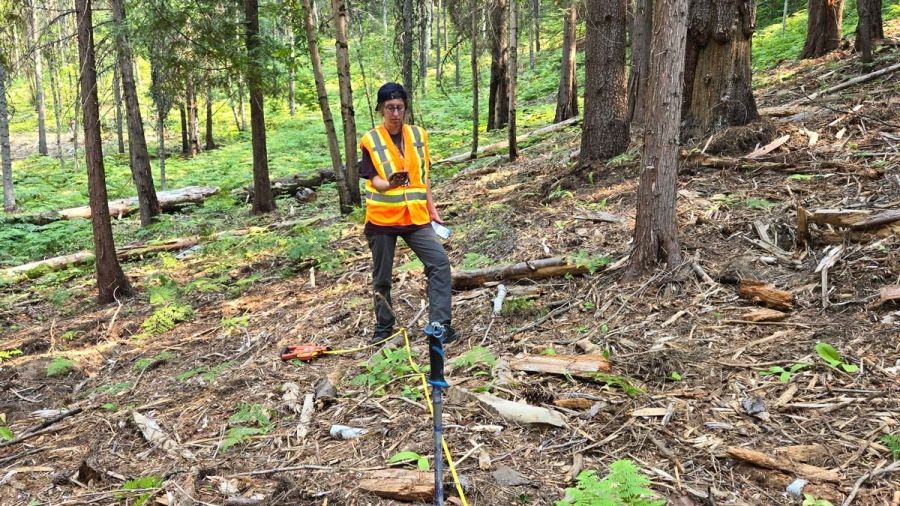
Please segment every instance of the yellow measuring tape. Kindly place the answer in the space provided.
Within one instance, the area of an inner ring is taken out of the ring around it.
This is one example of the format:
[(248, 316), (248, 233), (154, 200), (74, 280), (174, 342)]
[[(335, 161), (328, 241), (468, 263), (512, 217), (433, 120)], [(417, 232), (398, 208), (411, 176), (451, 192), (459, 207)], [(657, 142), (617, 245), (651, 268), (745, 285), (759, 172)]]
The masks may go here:
[[(430, 415), (434, 417), (433, 408), (425, 374), (419, 368), (412, 358), (410, 342), (406, 328), (401, 328), (398, 332), (378, 342), (350, 349), (327, 350), (321, 353), (335, 355), (356, 352), (381, 345), (397, 336), (402, 335), (404, 339), (408, 360), (412, 369), (420, 377), (425, 395)], [(462, 502), (463, 506), (469, 506), (456, 470), (452, 456), (446, 441), (442, 436), (442, 447), (458, 494)]]

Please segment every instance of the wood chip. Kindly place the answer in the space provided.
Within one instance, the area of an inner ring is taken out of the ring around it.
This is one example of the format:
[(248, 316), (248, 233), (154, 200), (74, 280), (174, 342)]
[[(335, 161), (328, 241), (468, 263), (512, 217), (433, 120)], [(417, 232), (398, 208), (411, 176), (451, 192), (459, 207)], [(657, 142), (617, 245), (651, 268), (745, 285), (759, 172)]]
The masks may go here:
[(743, 320), (754, 322), (771, 322), (782, 321), (788, 316), (787, 313), (772, 309), (764, 308), (760, 308), (741, 315)]
[(384, 469), (366, 472), (357, 485), (361, 489), (370, 492), (380, 497), (391, 499), (407, 501), (430, 501), (434, 495), (434, 475), (430, 473), (401, 469)]
[(743, 280), (740, 285), (738, 294), (743, 298), (781, 310), (789, 310), (793, 308), (794, 304), (794, 294), (777, 288), (771, 284), (755, 280)]
[(761, 147), (746, 155), (745, 158), (752, 159), (757, 159), (762, 157), (786, 143), (790, 139), (790, 135), (785, 135)]
[(900, 285), (888, 285), (880, 288), (879, 295), (879, 301), (877, 305), (881, 305), (887, 302), (896, 301), (900, 300)]
[(580, 373), (611, 372), (610, 361), (601, 355), (555, 355), (551, 356), (539, 355), (525, 355), (511, 359), (510, 364), (511, 370), (567, 375)]
[(668, 412), (668, 408), (657, 408), (652, 407), (648, 408), (640, 408), (633, 411), (631, 415), (633, 417), (661, 417), (666, 416)]
[(562, 398), (552, 401), (555, 406), (576, 410), (581, 410), (590, 409), (593, 405), (594, 401), (584, 398)]

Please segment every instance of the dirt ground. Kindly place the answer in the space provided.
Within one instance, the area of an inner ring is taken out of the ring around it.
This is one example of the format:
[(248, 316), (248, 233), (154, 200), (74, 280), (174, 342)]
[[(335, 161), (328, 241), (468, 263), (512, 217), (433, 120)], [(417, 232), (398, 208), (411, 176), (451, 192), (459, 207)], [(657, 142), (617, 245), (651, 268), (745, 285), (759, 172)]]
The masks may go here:
[[(454, 294), (454, 324), (464, 337), (447, 351), (450, 361), (477, 345), (488, 349), (501, 367), (448, 367), (449, 392), (444, 405), (445, 436), (473, 505), (551, 504), (562, 498), (578, 466), (604, 474), (612, 461), (630, 458), (653, 480), (652, 489), (675, 505), (801, 504), (784, 490), (796, 477), (811, 481), (803, 491), (836, 504), (897, 505), (900, 473), (878, 472), (895, 462), (880, 437), (900, 431), (900, 304), (880, 297), (882, 287), (900, 284), (898, 234), (810, 224), (806, 235), (796, 220), (801, 209), (864, 209), (876, 213), (900, 207), (900, 97), (895, 74), (789, 108), (800, 92), (840, 83), (860, 72), (858, 59), (840, 51), (821, 60), (791, 66), (794, 74), (776, 88), (757, 89), (758, 106), (767, 114), (759, 123), (692, 144), (679, 176), (678, 218), (685, 264), (633, 282), (623, 276), (633, 226), (639, 155), (576, 172), (569, 160), (579, 141), (574, 129), (525, 149), (515, 165), (502, 160), (458, 175), (435, 190), (446, 221), (467, 229), (468, 242), (447, 247), (456, 269), (473, 252), (509, 262), (586, 253), (608, 257), (609, 263), (593, 274), (508, 283), (531, 291), (510, 310), (492, 318), (493, 285)], [(138, 342), (131, 338), (151, 309), (138, 299), (62, 319), (46, 318), (51, 308), (25, 305), (6, 315), (22, 329), (4, 337), (0, 349), (20, 348), (25, 354), (0, 364), (0, 411), (17, 436), (44, 430), (22, 442), (0, 444), (0, 504), (133, 504), (140, 491), (121, 492), (124, 480), (153, 474), (166, 480), (148, 503), (179, 504), (166, 493), (190, 495), (199, 504), (396, 504), (359, 489), (360, 480), (381, 469), (398, 450), (432, 457), (431, 421), (423, 398), (401, 395), (419, 379), (399, 376), (380, 391), (351, 382), (376, 349), (324, 356), (304, 365), (281, 362), (277, 353), (285, 345), (309, 341), (345, 350), (366, 344), (371, 321), (368, 258), (360, 226), (349, 230), (337, 247), (354, 253), (342, 270), (264, 281), (236, 300), (213, 296), (192, 301), (196, 317), (157, 337)], [(576, 343), (585, 339), (609, 356), (613, 374), (641, 388), (631, 396), (617, 383), (503, 370), (502, 365), (522, 354), (582, 354)], [(528, 426), (508, 421), (462, 392), (488, 386), (496, 396), (551, 408), (564, 415), (566, 427)], [(739, 295), (742, 280), (768, 282), (794, 297), (780, 322), (750, 322), (762, 305)], [(221, 445), (241, 403), (264, 406), (272, 423), (269, 430), (227, 450)], [(394, 300), (400, 322), (414, 318), (425, 295), (425, 277), (417, 269), (395, 273)], [(301, 435), (299, 406), (324, 378), (336, 386), (337, 396), (319, 395), (306, 435)], [(47, 363), (62, 349), (81, 366), (76, 372), (47, 379)], [(135, 411), (154, 420), (171, 440), (149, 442), (134, 422)], [(855, 373), (829, 367), (815, 352), (818, 341), (831, 344)], [(419, 319), (411, 324), (412, 356), (420, 365), (428, 362)], [(328, 434), (333, 423), (368, 429), (360, 439), (337, 440)], [(82, 410), (44, 428), (36, 409)], [(835, 245), (843, 248), (828, 273), (825, 298), (818, 264)], [(740, 449), (756, 450), (776, 460), (772, 470), (744, 461)], [(783, 145), (752, 161), (738, 157), (786, 134)], [(763, 371), (805, 363), (786, 383)], [(900, 61), (900, 50), (888, 47), (879, 53), (880, 67)], [(613, 223), (581, 219), (601, 209), (623, 219)], [(134, 365), (163, 352), (171, 356), (143, 368)], [(222, 324), (238, 315), (248, 317), (243, 327)], [(762, 231), (777, 253), (758, 247)], [(395, 266), (411, 260), (411, 252), (402, 248)], [(75, 330), (77, 338), (64, 342), (59, 335)]]

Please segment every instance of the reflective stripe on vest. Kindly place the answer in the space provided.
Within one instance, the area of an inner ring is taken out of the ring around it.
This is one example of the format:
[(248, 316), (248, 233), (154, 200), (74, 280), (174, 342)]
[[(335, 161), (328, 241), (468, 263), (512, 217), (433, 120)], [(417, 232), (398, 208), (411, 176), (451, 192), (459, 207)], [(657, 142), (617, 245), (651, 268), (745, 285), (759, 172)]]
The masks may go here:
[(369, 191), (366, 197), (369, 200), (381, 203), (403, 203), (415, 200), (427, 201), (427, 196), (426, 192), (418, 191), (405, 191), (404, 193), (396, 194), (388, 194)]
[(378, 129), (374, 129), (369, 134), (373, 142), (373, 149), (378, 157), (387, 178), (389, 178), (395, 172), (388, 153), (388, 148), (384, 139), (382, 139)]
[(427, 160), (425, 155), (424, 142), (423, 143), (421, 132), (419, 128), (415, 126), (410, 126), (413, 135), (415, 148), (420, 161), (419, 165), (420, 173), (420, 180), (424, 181), (426, 176), (425, 172)]

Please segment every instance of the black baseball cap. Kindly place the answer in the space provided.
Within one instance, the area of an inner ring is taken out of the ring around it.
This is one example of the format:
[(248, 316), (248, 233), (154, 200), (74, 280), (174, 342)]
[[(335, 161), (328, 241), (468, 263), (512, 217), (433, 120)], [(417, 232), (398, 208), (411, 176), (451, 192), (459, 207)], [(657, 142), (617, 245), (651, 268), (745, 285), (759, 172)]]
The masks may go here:
[(406, 103), (408, 100), (408, 96), (406, 91), (400, 83), (388, 82), (380, 87), (377, 93), (377, 103), (376, 110), (380, 109), (381, 105), (388, 100), (401, 99)]

